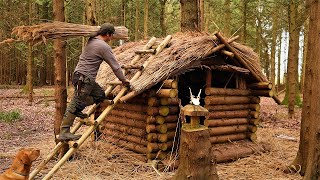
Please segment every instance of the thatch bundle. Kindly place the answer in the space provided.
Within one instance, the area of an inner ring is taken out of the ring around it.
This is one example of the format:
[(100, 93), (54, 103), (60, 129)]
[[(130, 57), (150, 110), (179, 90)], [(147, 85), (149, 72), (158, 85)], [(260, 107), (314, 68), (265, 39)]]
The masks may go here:
[[(21, 40), (29, 42), (36, 43), (43, 41), (44, 41), (45, 43), (46, 39), (51, 39), (66, 38), (84, 36), (89, 36), (93, 33), (99, 30), (100, 26), (95, 26), (76, 24), (61, 22), (56, 22), (58, 21), (51, 23), (44, 23), (32, 26), (20, 26), (13, 28), (13, 30), (12, 34), (16, 36), (18, 40)], [(122, 26), (116, 26), (115, 29), (117, 35), (113, 38), (120, 39), (128, 39), (128, 30), (126, 27)]]
[[(207, 34), (201, 33), (190, 32), (188, 33), (178, 33), (174, 35), (168, 47), (164, 49), (161, 53), (157, 55), (136, 81), (132, 82), (133, 91), (141, 92), (166, 79), (171, 76), (180, 74), (191, 68), (197, 67), (201, 67), (200, 60), (209, 56), (212, 55), (214, 48), (220, 44), (217, 39)], [(144, 41), (139, 42), (131, 42), (119, 47), (114, 50), (115, 55), (120, 64), (125, 65), (131, 61), (135, 55), (135, 51), (140, 50), (148, 42)], [(230, 43), (237, 51), (239, 51), (248, 64), (250, 64), (260, 76), (264, 78), (262, 81), (266, 80), (263, 74), (262, 74), (258, 56), (253, 51), (253, 50), (245, 46), (240, 45), (236, 43)], [(105, 62), (100, 67), (97, 78), (97, 82), (104, 87), (106, 87), (107, 83), (116, 79), (116, 78), (110, 68)], [(145, 60), (147, 60), (150, 55), (144, 55), (136, 65), (142, 65)], [(128, 80), (138, 70), (131, 70), (127, 76)], [(114, 91), (115, 94), (118, 91)]]
[[(254, 52), (252, 48), (245, 46), (236, 42), (231, 43), (235, 50), (239, 55), (253, 71), (257, 74), (260, 79), (261, 82), (266, 82), (268, 81), (266, 77), (261, 73), (261, 66), (260, 61), (258, 55)], [(256, 63), (253, 63), (254, 62)]]

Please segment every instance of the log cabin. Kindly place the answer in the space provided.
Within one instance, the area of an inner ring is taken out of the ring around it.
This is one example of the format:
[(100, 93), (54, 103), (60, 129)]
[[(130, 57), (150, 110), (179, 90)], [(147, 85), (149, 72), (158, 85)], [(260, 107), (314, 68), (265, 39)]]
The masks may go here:
[[(258, 56), (251, 48), (236, 42), (238, 36), (227, 39), (219, 32), (213, 35), (198, 32), (176, 33), (162, 51), (158, 51), (159, 45), (164, 39), (160, 38), (148, 41), (128, 42), (114, 49), (116, 58), (122, 66), (127, 78), (131, 79), (137, 71), (142, 70), (141, 76), (131, 82), (130, 91), (120, 99), (121, 103), (116, 106), (106, 118), (96, 134), (114, 144), (128, 149), (142, 155), (142, 160), (165, 159), (177, 151), (179, 140), (179, 129), (183, 123), (188, 123), (190, 118), (182, 114), (181, 109), (190, 103), (190, 94), (196, 95), (200, 92), (200, 105), (209, 111), (208, 115), (200, 118), (200, 123), (208, 127), (210, 134), (210, 139), (217, 162), (224, 162), (254, 153), (251, 146), (257, 139), (256, 133), (259, 122), (260, 96), (273, 97), (277, 103), (279, 101), (272, 89), (272, 85), (261, 71), (260, 61)], [(111, 100), (119, 91), (120, 85), (108, 64), (101, 64), (96, 81), (106, 89), (111, 85), (116, 86), (109, 95)], [(95, 113), (95, 118), (112, 102), (104, 101)], [(243, 151), (242, 155), (238, 153)]]

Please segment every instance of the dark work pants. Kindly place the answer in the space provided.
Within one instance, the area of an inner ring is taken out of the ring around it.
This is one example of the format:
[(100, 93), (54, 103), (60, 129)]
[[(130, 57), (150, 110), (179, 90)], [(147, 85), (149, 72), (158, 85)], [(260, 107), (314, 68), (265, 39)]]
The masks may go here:
[(85, 107), (93, 104), (96, 103), (96, 104), (101, 102), (105, 99), (105, 95), (104, 91), (100, 85), (95, 82), (96, 81), (85, 76), (83, 76), (83, 80), (81, 83), (81, 89), (78, 93), (77, 85), (79, 80), (82, 75), (76, 72), (73, 78), (72, 83), (74, 86), (75, 90), (74, 95), (67, 109), (70, 113), (74, 114), (83, 110)]

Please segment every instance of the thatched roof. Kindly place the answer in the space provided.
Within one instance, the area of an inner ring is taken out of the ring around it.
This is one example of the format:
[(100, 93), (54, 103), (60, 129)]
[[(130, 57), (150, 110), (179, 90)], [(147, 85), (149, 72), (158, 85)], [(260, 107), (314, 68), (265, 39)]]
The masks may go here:
[[(191, 33), (178, 33), (174, 35), (167, 48), (166, 48), (154, 58), (150, 64), (144, 70), (141, 76), (136, 81), (132, 82), (132, 90), (140, 93), (171, 76), (183, 73), (188, 69), (201, 66), (200, 60), (209, 56), (212, 55), (212, 50), (221, 43), (216, 39), (206, 34), (202, 33), (189, 32)], [(259, 58), (255, 52), (250, 48), (235, 42), (229, 43), (241, 57), (245, 60), (247, 65), (251, 67), (259, 77), (261, 82), (267, 82), (266, 78), (262, 73)], [(128, 65), (135, 55), (135, 51), (141, 50), (148, 41), (141, 41), (139, 42), (130, 42), (114, 49), (114, 53), (118, 61), (122, 65)], [(104, 62), (100, 67), (97, 77), (97, 81), (101, 86), (105, 88), (108, 82), (117, 80), (110, 67)], [(144, 55), (137, 63), (137, 65), (142, 65), (147, 60), (150, 55)], [(126, 77), (129, 79), (134, 75), (137, 70), (130, 70)]]

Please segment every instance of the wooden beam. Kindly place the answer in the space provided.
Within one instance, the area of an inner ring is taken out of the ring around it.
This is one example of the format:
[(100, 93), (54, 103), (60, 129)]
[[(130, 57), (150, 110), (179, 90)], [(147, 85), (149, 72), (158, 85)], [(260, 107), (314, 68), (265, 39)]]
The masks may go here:
[(220, 34), (219, 32), (215, 34), (224, 45), (233, 53), (234, 53), (235, 58), (240, 62), (242, 66), (249, 70), (254, 78), (259, 82), (261, 82), (264, 80), (262, 79), (255, 73), (251, 67), (247, 65), (247, 64), (242, 58), (234, 49), (221, 34), (221, 32)]
[(229, 57), (233, 58), (234, 57), (234, 53), (231, 52), (226, 50), (221, 50), (221, 53), (224, 54)]

